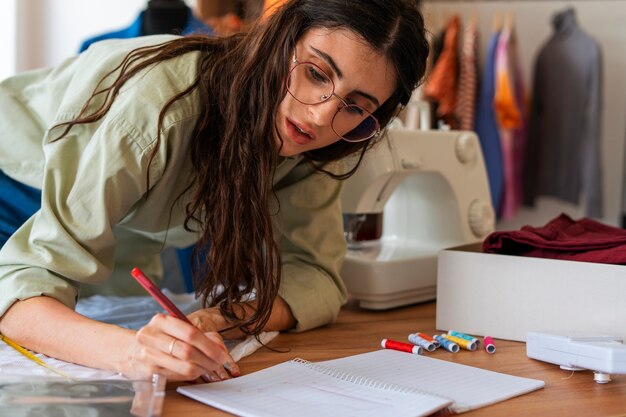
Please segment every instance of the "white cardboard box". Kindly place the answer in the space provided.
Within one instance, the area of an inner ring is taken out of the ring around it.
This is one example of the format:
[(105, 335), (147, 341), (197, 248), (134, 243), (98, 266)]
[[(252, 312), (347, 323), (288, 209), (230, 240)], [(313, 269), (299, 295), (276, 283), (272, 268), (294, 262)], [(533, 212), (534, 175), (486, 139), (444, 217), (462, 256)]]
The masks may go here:
[(436, 328), (442, 330), (455, 330), (470, 334), (520, 341), (525, 341), (527, 331), (560, 332), (568, 331), (612, 334), (626, 339), (626, 266), (481, 253), (480, 243), (443, 250), (438, 255)]

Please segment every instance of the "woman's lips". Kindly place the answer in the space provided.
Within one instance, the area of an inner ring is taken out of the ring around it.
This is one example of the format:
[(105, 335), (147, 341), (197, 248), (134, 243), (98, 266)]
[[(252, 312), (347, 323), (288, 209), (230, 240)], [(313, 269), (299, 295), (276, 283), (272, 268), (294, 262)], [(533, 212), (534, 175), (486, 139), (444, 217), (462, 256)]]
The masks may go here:
[(298, 144), (302, 145), (306, 145), (315, 139), (309, 134), (304, 132), (307, 130), (300, 127), (289, 119), (286, 119), (286, 124), (287, 132), (292, 141)]

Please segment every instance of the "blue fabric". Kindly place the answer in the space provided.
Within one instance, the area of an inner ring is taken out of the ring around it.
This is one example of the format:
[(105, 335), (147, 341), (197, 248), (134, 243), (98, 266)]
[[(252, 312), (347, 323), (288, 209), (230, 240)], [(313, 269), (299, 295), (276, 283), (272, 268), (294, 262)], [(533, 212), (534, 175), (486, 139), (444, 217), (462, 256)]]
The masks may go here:
[(504, 187), (504, 176), (503, 159), (495, 111), (493, 106), (495, 93), (495, 54), (499, 33), (495, 33), (489, 41), (487, 49), (487, 56), (483, 73), (483, 78), (478, 100), (475, 122), (475, 131), (479, 137), (488, 175), (492, 202), (494, 209), (499, 214), (500, 210)]
[[(146, 325), (155, 314), (166, 312), (151, 296), (136, 296), (124, 297), (95, 295), (90, 297), (80, 299), (76, 306), (76, 311), (85, 316), (101, 322), (108, 323), (131, 329), (138, 329)], [(197, 299), (193, 293), (183, 294), (176, 294), (164, 288), (163, 293), (186, 315), (190, 314), (198, 309), (202, 308), (201, 300)]]
[[(0, 169), (0, 249), (17, 230), (24, 223), (41, 208), (41, 191), (37, 189), (23, 184), (7, 176)], [(193, 285), (191, 265), (191, 254), (194, 246), (187, 247), (189, 248), (177, 250), (177, 254), (180, 268), (184, 283), (185, 292), (193, 292)]]
[(38, 211), (41, 205), (41, 191), (14, 180), (6, 175), (0, 169), (0, 247), (4, 246), (6, 242), (24, 222), (30, 218), (34, 213)]
[(183, 277), (186, 292), (194, 292), (193, 278), (193, 274), (191, 266), (191, 258), (195, 245), (193, 245), (186, 248), (177, 250), (177, 255), (178, 257), (180, 270)]
[[(146, 35), (142, 32), (144, 14), (143, 10), (130, 26), (117, 31), (109, 32), (92, 37), (84, 41), (80, 47), (79, 52), (82, 52), (88, 48), (92, 43), (107, 39), (127, 39)], [(213, 33), (212, 29), (194, 16), (192, 11), (189, 8), (187, 23), (181, 34), (181, 35), (200, 34), (211, 34)]]

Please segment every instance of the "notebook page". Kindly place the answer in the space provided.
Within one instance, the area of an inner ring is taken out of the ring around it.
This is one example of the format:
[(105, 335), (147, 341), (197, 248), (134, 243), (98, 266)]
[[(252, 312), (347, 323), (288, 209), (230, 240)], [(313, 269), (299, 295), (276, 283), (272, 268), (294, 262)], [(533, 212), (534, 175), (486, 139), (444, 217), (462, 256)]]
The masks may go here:
[(289, 361), (248, 375), (220, 382), (179, 387), (177, 391), (196, 400), (234, 414), (246, 417), (353, 417), (379, 417), (383, 416), (406, 417), (426, 416), (450, 404), (450, 400), (419, 393), (405, 393), (369, 386), (367, 381), (362, 378), (353, 382), (341, 379), (338, 375), (329, 375), (306, 365), (295, 361)]
[(360, 375), (417, 389), (450, 398), (454, 401), (450, 408), (458, 413), (481, 407), (536, 390), (545, 386), (543, 381), (504, 374), (418, 355), (413, 355), (392, 350), (382, 350), (376, 351), (344, 358), (322, 362), (319, 364), (341, 370), (349, 371)]

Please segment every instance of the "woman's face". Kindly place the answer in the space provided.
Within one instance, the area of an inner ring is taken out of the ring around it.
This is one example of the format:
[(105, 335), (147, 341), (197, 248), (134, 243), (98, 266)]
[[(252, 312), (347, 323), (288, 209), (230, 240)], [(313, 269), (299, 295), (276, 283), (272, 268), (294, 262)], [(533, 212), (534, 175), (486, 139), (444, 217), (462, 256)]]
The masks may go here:
[[(392, 95), (396, 84), (396, 71), (386, 57), (373, 51), (369, 45), (353, 32), (344, 29), (334, 30), (314, 28), (306, 32), (296, 44), (295, 57), (298, 63), (310, 62), (314, 64), (326, 74), (334, 82), (334, 94), (342, 98), (348, 103), (355, 103), (373, 112)], [(343, 107), (343, 103), (335, 96), (319, 104), (304, 104), (287, 93), (278, 107), (276, 123), (278, 132), (277, 143), (280, 147), (280, 155), (286, 157), (321, 148), (342, 140), (333, 129), (332, 124), (333, 119), (338, 110)], [(295, 75), (291, 77), (290, 90), (298, 91), (301, 84)], [(341, 129), (340, 124), (336, 122), (335, 126)], [(348, 133), (339, 131), (340, 134)]]

